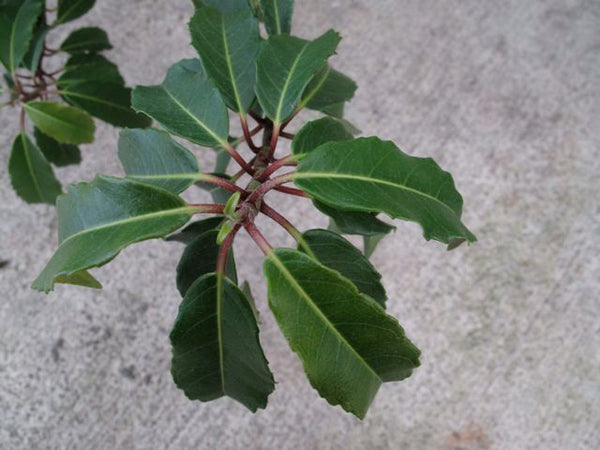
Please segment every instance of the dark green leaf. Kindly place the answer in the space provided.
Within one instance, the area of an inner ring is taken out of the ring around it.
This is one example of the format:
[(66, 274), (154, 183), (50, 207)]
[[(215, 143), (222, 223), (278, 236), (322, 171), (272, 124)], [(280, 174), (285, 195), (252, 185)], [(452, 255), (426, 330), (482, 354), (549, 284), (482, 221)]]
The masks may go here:
[(74, 107), (54, 102), (47, 102), (33, 101), (25, 104), (24, 108), (31, 121), (44, 133), (60, 142), (74, 144), (87, 143), (92, 142), (94, 138), (95, 126), (93, 120), (86, 112)]
[(292, 349), (300, 356), (310, 382), (329, 403), (340, 406), (362, 419), (381, 384), (388, 381), (399, 381), (411, 375), (412, 369), (419, 366), (419, 351), (406, 337), (403, 330), (394, 318), (385, 314), (384, 309), (372, 299), (360, 293), (352, 283), (337, 272), (327, 268), (311, 258), (297, 251), (286, 249), (278, 249), (268, 254), (264, 267), (268, 285), (269, 304), (280, 326)]
[(44, 0), (33, 0), (13, 1), (9, 0), (1, 5), (0, 16), (0, 59), (9, 72), (14, 73), (19, 66), (30, 47), (30, 43), (34, 37), (35, 27), (44, 8)]
[(173, 241), (189, 244), (197, 237), (206, 232), (213, 230), (217, 230), (220, 226), (224, 219), (222, 216), (217, 216), (195, 222), (187, 226), (179, 232), (164, 239), (167, 241)]
[(61, 95), (66, 101), (83, 109), (93, 116), (113, 125), (120, 127), (141, 128), (147, 127), (151, 124), (151, 120), (145, 115), (137, 113), (131, 109), (131, 89), (125, 87), (120, 84), (104, 82), (87, 82), (70, 84), (61, 89)]
[(3, 76), (3, 77), (7, 90), (10, 94), (10, 100), (13, 101), (19, 98), (15, 91), (15, 87), (14, 82), (10, 74), (6, 73)]
[(354, 211), (345, 211), (334, 208), (314, 199), (313, 203), (317, 209), (331, 218), (339, 230), (340, 233), (353, 235), (372, 236), (383, 234), (387, 234), (396, 228), (384, 222), (377, 218), (376, 214)]
[(138, 111), (145, 113), (156, 120), (169, 132), (187, 139), (200, 145), (211, 147), (226, 146), (229, 128), (229, 122), (227, 110), (219, 93), (213, 82), (207, 79), (206, 75), (200, 72), (192, 71), (180, 64), (176, 64), (170, 68), (162, 85), (149, 87), (139, 86), (135, 88), (132, 98), (132, 106)]
[(311, 109), (320, 111), (336, 117), (342, 117), (344, 104), (353, 98), (357, 87), (356, 83), (351, 79), (340, 72), (333, 69), (327, 64), (321, 71), (317, 73), (304, 92), (302, 97), (301, 106), (306, 106)]
[(78, 54), (70, 58), (66, 65), (65, 70), (58, 80), (58, 85), (59, 89), (64, 89), (69, 85), (74, 83), (97, 82), (124, 85), (124, 81), (116, 65), (105, 58), (104, 56), (96, 54)]
[(211, 7), (217, 9), (222, 12), (226, 13), (235, 11), (240, 10), (245, 10), (249, 9), (248, 0), (192, 0), (196, 8), (207, 7)]
[(384, 307), (387, 297), (385, 290), (381, 282), (381, 276), (363, 254), (348, 241), (339, 235), (330, 231), (317, 229), (308, 231), (303, 234), (304, 240), (318, 261), (325, 266), (338, 272), (353, 282), (360, 292), (369, 296)]
[[(218, 253), (220, 247), (217, 242), (218, 229), (213, 229), (205, 232), (198, 236), (186, 247), (177, 267), (177, 287), (182, 296), (184, 296), (192, 284), (200, 277), (208, 273), (214, 272), (216, 269)], [(233, 282), (237, 283), (237, 277), (233, 251), (230, 250), (226, 270), (227, 275)]]
[(322, 117), (324, 118), (309, 122), (297, 133), (292, 142), (292, 150), (294, 154), (308, 153), (322, 144), (332, 141), (340, 141), (349, 140), (353, 138), (352, 132), (345, 122), (329, 117)]
[(368, 258), (371, 258), (381, 240), (387, 235), (385, 234), (379, 234), (371, 236), (363, 236), (364, 255)]
[(41, 14), (35, 29), (34, 36), (30, 44), (29, 48), (22, 61), (22, 65), (32, 73), (36, 73), (38, 69), (44, 47), (46, 35), (50, 29), (45, 22), (45, 15)]
[(28, 203), (46, 203), (54, 205), (56, 198), (61, 192), (61, 188), (60, 184), (57, 180), (50, 165), (46, 160), (41, 152), (25, 134), (21, 133), (17, 137), (14, 142), (8, 166), (11, 182), (15, 190), (20, 197)]
[(198, 177), (199, 169), (196, 157), (188, 150), (170, 138), (167, 133), (152, 129), (127, 129), (121, 131), (118, 146), (118, 155), (126, 173), (127, 177), (141, 182), (155, 185), (177, 194), (188, 188)]
[(290, 34), (291, 30), (294, 0), (261, 0), (261, 7), (267, 32), (271, 35)]
[(60, 167), (81, 163), (81, 154), (79, 148), (74, 145), (61, 143), (43, 133), (38, 128), (34, 128), (34, 133), (35, 139), (38, 146), (48, 161), (57, 166)]
[(247, 299), (256, 319), (259, 324), (260, 322), (260, 313), (256, 306), (256, 303), (249, 284), (248, 281), (244, 281), (240, 286), (241, 291), (243, 292)]
[(61, 45), (61, 50), (72, 54), (86, 52), (98, 52), (103, 50), (107, 50), (112, 48), (107, 35), (105, 31), (97, 27), (85, 27), (74, 31), (69, 35)]
[(159, 188), (129, 180), (99, 176), (91, 183), (81, 183), (70, 186), (67, 194), (59, 197), (57, 201), (57, 209), (59, 221), (59, 247), (42, 272), (32, 285), (34, 289), (49, 292), (53, 287), (58, 277), (65, 275), (69, 276), (82, 270), (103, 265), (112, 259), (124, 248), (133, 243), (167, 235), (185, 224), (195, 211), (194, 207), (187, 206), (181, 198)]
[(339, 34), (331, 30), (312, 42), (286, 35), (271, 36), (261, 49), (257, 63), (257, 76), (256, 93), (261, 106), (269, 118), (278, 126), (290, 116), (296, 107), (305, 88), (315, 73), (335, 51), (340, 39)]
[(216, 160), (215, 165), (215, 173), (225, 173), (231, 159), (231, 155), (227, 151), (223, 150), (217, 150)]
[(202, 59), (204, 67), (221, 92), (227, 105), (232, 109), (245, 115), (254, 99), (254, 88), (256, 76), (256, 69), (255, 64), (260, 46), (261, 40), (257, 21), (249, 9), (224, 14), (215, 9), (209, 8), (198, 8), (190, 23), (192, 42)]
[(196, 281), (187, 293), (180, 307), (178, 316), (170, 336), (173, 352), (171, 370), (175, 383), (190, 399), (208, 401), (224, 396), (228, 396), (240, 402), (252, 411), (266, 406), (268, 396), (274, 389), (274, 381), (259, 341), (257, 324), (249, 302), (237, 286), (228, 279), (216, 274), (207, 274)]
[(56, 24), (60, 24), (74, 20), (82, 16), (88, 12), (95, 4), (95, 0), (58, 0), (58, 6), (57, 13)]
[(458, 240), (476, 241), (475, 237), (460, 220), (462, 209), (462, 197), (455, 188), (453, 179), (449, 173), (442, 171), (433, 159), (412, 157), (403, 153), (391, 142), (373, 138), (362, 138), (349, 142), (331, 142), (321, 146), (300, 161), (295, 179), (296, 184), (318, 200), (339, 209), (369, 212), (384, 212), (392, 217), (417, 222), (423, 227), (425, 240), (433, 239), (446, 243)]

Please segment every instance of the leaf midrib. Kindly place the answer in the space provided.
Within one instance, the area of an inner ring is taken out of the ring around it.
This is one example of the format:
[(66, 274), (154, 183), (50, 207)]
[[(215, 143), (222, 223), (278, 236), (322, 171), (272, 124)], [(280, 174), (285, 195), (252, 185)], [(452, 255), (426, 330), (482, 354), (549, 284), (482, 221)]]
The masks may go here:
[(293, 179), (299, 179), (303, 178), (307, 179), (322, 178), (331, 178), (355, 180), (378, 184), (386, 185), (413, 193), (431, 200), (441, 205), (451, 211), (453, 215), (457, 215), (452, 208), (437, 198), (425, 193), (401, 184), (394, 183), (390, 181), (358, 175), (354, 175), (323, 172), (298, 172), (293, 175)]
[[(64, 94), (68, 96), (76, 97), (89, 100), (97, 103), (104, 104), (130, 113), (130, 109), (122, 105), (102, 99), (98, 97), (93, 96), (79, 93), (68, 90), (69, 86), (67, 85), (65, 90), (58, 91), (59, 96)], [(79, 84), (86, 84), (84, 83), (72, 83), (72, 85), (76, 86)]]
[[(78, 136), (79, 134), (78, 132), (81, 127), (73, 124), (73, 122), (69, 122), (56, 116), (49, 114), (41, 109), (35, 108), (26, 103), (24, 106), (27, 111), (33, 111), (38, 114), (46, 117), (50, 119), (50, 121), (58, 122), (60, 124), (64, 124), (69, 128), (74, 130)], [(63, 111), (68, 111), (67, 109), (63, 109)]]
[(195, 207), (186, 206), (184, 207), (174, 208), (166, 210), (149, 213), (127, 218), (84, 229), (77, 232), (69, 236), (61, 242), (59, 247), (61, 247), (67, 242), (88, 233), (110, 228), (112, 227), (125, 225), (131, 223), (139, 222), (146, 220), (164, 216), (165, 217), (172, 215), (176, 215), (184, 213), (192, 213), (195, 211)]
[(234, 75), (230, 52), (229, 45), (225, 29), (225, 19), (224, 15), (221, 15), (221, 27), (223, 42), (225, 53), (225, 58), (231, 82), (234, 92), (235, 99), (238, 106), (238, 110), (241, 115), (245, 116), (245, 112), (242, 105), (241, 98), (237, 84), (237, 81)]
[(22, 143), (27, 165), (30, 171), (31, 177), (33, 181), (35, 189), (38, 193), (40, 200), (44, 200), (44, 196), (42, 194), (37, 178), (34, 173), (32, 165), (28, 148), (28, 143), (24, 134), (22, 132), (21, 135)]
[(300, 59), (310, 44), (310, 42), (306, 42), (301, 50), (295, 59), (289, 72), (283, 87), (281, 95), (279, 99), (276, 116), (275, 124), (280, 126), (281, 122), (281, 113), (283, 109), (284, 100), (286, 96), (288, 90), (291, 83), (292, 77), (295, 72)]
[(315, 303), (289, 271), (273, 251), (268, 253), (267, 257), (276, 265), (292, 287), (292, 288), (296, 290), (301, 297), (304, 298), (310, 307), (320, 319), (324, 322), (326, 327), (335, 335), (339, 338), (339, 339), (362, 364), (377, 378), (381, 381), (381, 378), (368, 364), (363, 358), (352, 346), (340, 332), (336, 329), (327, 316), (325, 316)]
[(217, 281), (217, 309), (216, 313), (217, 319), (217, 327), (218, 339), (217, 339), (219, 351), (219, 362), (221, 385), (223, 393), (226, 394), (225, 382), (224, 369), (224, 354), (222, 334), (221, 315), (222, 317), (222, 303), (224, 290), (224, 286), (223, 279), (224, 277), (222, 272), (216, 272)]

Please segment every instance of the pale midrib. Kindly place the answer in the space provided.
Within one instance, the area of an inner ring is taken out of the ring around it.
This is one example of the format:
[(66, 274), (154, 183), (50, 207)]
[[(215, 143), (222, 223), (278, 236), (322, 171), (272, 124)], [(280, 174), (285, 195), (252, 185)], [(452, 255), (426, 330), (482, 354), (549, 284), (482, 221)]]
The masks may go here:
[(63, 15), (57, 18), (57, 24), (63, 23), (64, 18), (69, 16), (69, 15), (71, 12), (72, 11), (79, 6), (79, 2), (75, 2), (71, 7), (67, 9)]
[(221, 28), (222, 32), (223, 42), (225, 53), (225, 58), (227, 66), (231, 81), (232, 87), (234, 91), (234, 95), (238, 106), (238, 110), (240, 114), (245, 116), (245, 112), (241, 101), (241, 97), (238, 88), (236, 79), (233, 70), (229, 46), (225, 28), (224, 16), (222, 16), (221, 21)]
[(285, 266), (272, 250), (267, 256), (279, 269), (283, 275), (294, 289), (305, 299), (310, 307), (325, 324), (327, 328), (331, 330), (350, 351), (375, 377), (382, 381), (380, 376), (376, 373), (348, 342), (331, 323), (328, 319), (315, 304), (310, 297)]
[(190, 172), (191, 173), (167, 174), (127, 174), (126, 177), (134, 179), (146, 179), (153, 180), (172, 179), (176, 180), (180, 179), (185, 180), (195, 180), (199, 181), (203, 180), (210, 179), (210, 176), (202, 173)]
[(228, 144), (226, 140), (223, 139), (218, 136), (199, 119), (188, 109), (182, 104), (178, 100), (178, 99), (171, 94), (168, 89), (167, 90), (163, 85), (163, 89), (167, 94), (176, 104), (178, 106), (190, 117), (196, 122), (220, 145), (225, 148)]
[(331, 69), (328, 65), (327, 70), (322, 78), (316, 86), (299, 104), (297, 108), (300, 109), (304, 108), (314, 97), (322, 87), (325, 83), (326, 80), (330, 73)]
[(104, 45), (104, 42), (102, 42), (97, 39), (90, 39), (92, 40), (84, 41), (79, 41), (69, 46), (69, 45), (61, 49), (68, 52), (70, 50), (76, 50), (82, 47), (84, 47), (84, 48), (89, 44), (93, 44), (97, 43), (103, 45)]
[(220, 375), (222, 390), (225, 395), (226, 393), (225, 381), (224, 368), (224, 354), (223, 345), (221, 320), (222, 312), (222, 304), (224, 287), (223, 280), (223, 275), (221, 272), (217, 272), (216, 276), (217, 278), (217, 326), (218, 336), (219, 358)]
[(45, 200), (38, 182), (37, 178), (34, 173), (28, 149), (29, 148), (28, 143), (24, 135), (21, 134), (22, 143), (25, 156), (27, 165), (30, 171), (31, 177), (35, 188), (38, 193), (40, 200)]
[(63, 124), (69, 128), (70, 128), (77, 132), (81, 127), (73, 124), (72, 122), (69, 122), (47, 113), (42, 110), (30, 107), (25, 103), (25, 108), (31, 113), (37, 114), (41, 116), (44, 116), (52, 121), (56, 122), (60, 124)]
[(172, 215), (177, 215), (185, 213), (192, 213), (197, 209), (187, 206), (178, 208), (170, 209), (166, 211), (159, 211), (128, 218), (111, 222), (79, 231), (69, 236), (60, 243), (60, 248), (69, 241), (89, 233), (101, 230), (120, 226), (160, 217), (166, 217)]
[[(85, 99), (110, 106), (127, 112), (131, 111), (128, 108), (121, 105), (92, 96), (71, 91), (68, 90), (68, 85), (67, 89), (62, 91), (57, 91), (60, 95), (64, 94), (68, 96), (81, 98)], [(79, 83), (70, 83), (76, 85)]]
[(281, 23), (280, 17), (279, 15), (278, 0), (273, 0), (274, 14), (275, 14), (276, 28), (277, 34), (282, 34)]
[(282, 91), (277, 108), (275, 124), (277, 125), (281, 124), (281, 114), (283, 107), (284, 99), (290, 86), (292, 77), (301, 58), (308, 46), (309, 46), (310, 42), (307, 42), (302, 49), (296, 58), (289, 72), (283, 87)]
[(316, 173), (312, 172), (304, 172), (302, 173), (296, 173), (293, 175), (293, 179), (299, 179), (303, 178), (307, 179), (324, 178), (331, 179), (329, 178), (345, 179), (363, 181), (371, 183), (380, 184), (389, 186), (410, 192), (429, 199), (441, 205), (451, 211), (455, 215), (457, 214), (447, 205), (438, 199), (426, 193), (414, 189), (404, 185), (394, 183), (389, 181), (362, 176), (333, 173), (321, 172)]

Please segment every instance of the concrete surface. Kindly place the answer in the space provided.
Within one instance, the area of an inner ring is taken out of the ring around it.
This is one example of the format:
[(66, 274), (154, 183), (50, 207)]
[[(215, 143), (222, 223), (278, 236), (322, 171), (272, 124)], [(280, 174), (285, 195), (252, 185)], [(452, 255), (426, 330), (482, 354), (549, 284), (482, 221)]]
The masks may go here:
[[(389, 308), (423, 351), (423, 365), (407, 382), (384, 385), (363, 423), (324, 402), (310, 387), (267, 310), (259, 253), (246, 238), (237, 245), (241, 277), (251, 279), (262, 315), (262, 340), (278, 383), (267, 410), (253, 415), (227, 398), (208, 404), (187, 401), (170, 380), (168, 332), (179, 304), (173, 275), (181, 247), (158, 242), (143, 243), (123, 252), (112, 264), (95, 272), (106, 288), (100, 292), (62, 286), (48, 297), (27, 288), (56, 247), (56, 220), (51, 207), (22, 205), (7, 184), (6, 164), (16, 122), (9, 110), (0, 112), (0, 256), (11, 261), (0, 273), (0, 449), (524, 449), (571, 450), (600, 448), (600, 217), (598, 200), (600, 165), (600, 3), (596, 0), (501, 1), (348, 0), (296, 2), (295, 30), (302, 36), (313, 37), (332, 26), (345, 36), (334, 64), (357, 80), (361, 89), (348, 109), (348, 117), (367, 134), (392, 139), (413, 155), (431, 155), (453, 174), (465, 200), (464, 218), (481, 242), (447, 254), (441, 245), (424, 241), (415, 225), (397, 222), (398, 232), (374, 255), (390, 294)], [(116, 48), (111, 53), (131, 84), (159, 83), (170, 64), (193, 53), (185, 27), (192, 10), (187, 0), (103, 0), (84, 21), (106, 27)], [(63, 181), (91, 179), (94, 173), (120, 174), (116, 153), (116, 129), (100, 125), (96, 144), (84, 147), (84, 165), (58, 171)], [(325, 220), (310, 213), (310, 204), (296, 201), (284, 204), (289, 216), (302, 227), (324, 226)], [(280, 242), (290, 243), (281, 232), (265, 222)], [(211, 159), (210, 152), (199, 152), (205, 167)]]

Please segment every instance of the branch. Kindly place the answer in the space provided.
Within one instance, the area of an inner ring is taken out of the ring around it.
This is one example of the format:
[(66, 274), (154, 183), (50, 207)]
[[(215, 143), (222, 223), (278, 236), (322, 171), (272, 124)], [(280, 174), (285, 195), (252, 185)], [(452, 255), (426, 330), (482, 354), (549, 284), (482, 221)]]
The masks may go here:
[(251, 194), (244, 189), (238, 186), (223, 178), (219, 177), (215, 175), (205, 174), (200, 174), (197, 180), (218, 186), (228, 191), (233, 192), (241, 192), (245, 197)]
[(248, 202), (254, 202), (263, 196), (269, 191), (283, 184), (288, 183), (292, 181), (294, 172), (289, 172), (275, 178), (268, 180), (257, 188), (258, 189), (254, 190), (248, 199)]
[(285, 157), (274, 161), (256, 180), (260, 181), (266, 180), (275, 172), (284, 166), (297, 165), (297, 163), (295, 155), (289, 155)]
[(223, 214), (225, 205), (221, 204), (189, 204), (187, 205), (196, 209), (194, 213), (199, 214), (205, 213), (206, 214)]
[(310, 256), (313, 258), (316, 258), (310, 247), (305, 240), (301, 232), (290, 222), (286, 218), (280, 214), (275, 210), (263, 202), (260, 209), (266, 216), (270, 218), (284, 228), (296, 241), (306, 252)]
[(254, 175), (255, 171), (251, 166), (249, 166), (243, 158), (229, 142), (227, 142), (222, 145), (223, 149), (229, 153), (242, 169), (251, 175)]
[(252, 136), (248, 127), (248, 124), (245, 116), (240, 115), (240, 120), (245, 140), (250, 149), (255, 153), (259, 153), (260, 147), (257, 147), (254, 143), (252, 139)]
[(234, 240), (237, 233), (241, 227), (241, 224), (235, 224), (231, 232), (227, 235), (220, 247), (217, 258), (216, 273), (219, 274), (225, 274), (227, 261), (229, 252), (232, 246)]
[(255, 242), (263, 252), (266, 256), (274, 249), (268, 242), (252, 221), (246, 220), (244, 223), (244, 227), (250, 236)]
[(291, 195), (304, 198), (310, 199), (311, 197), (303, 191), (299, 189), (283, 186), (276, 186), (276, 187), (272, 189), (274, 190)]

